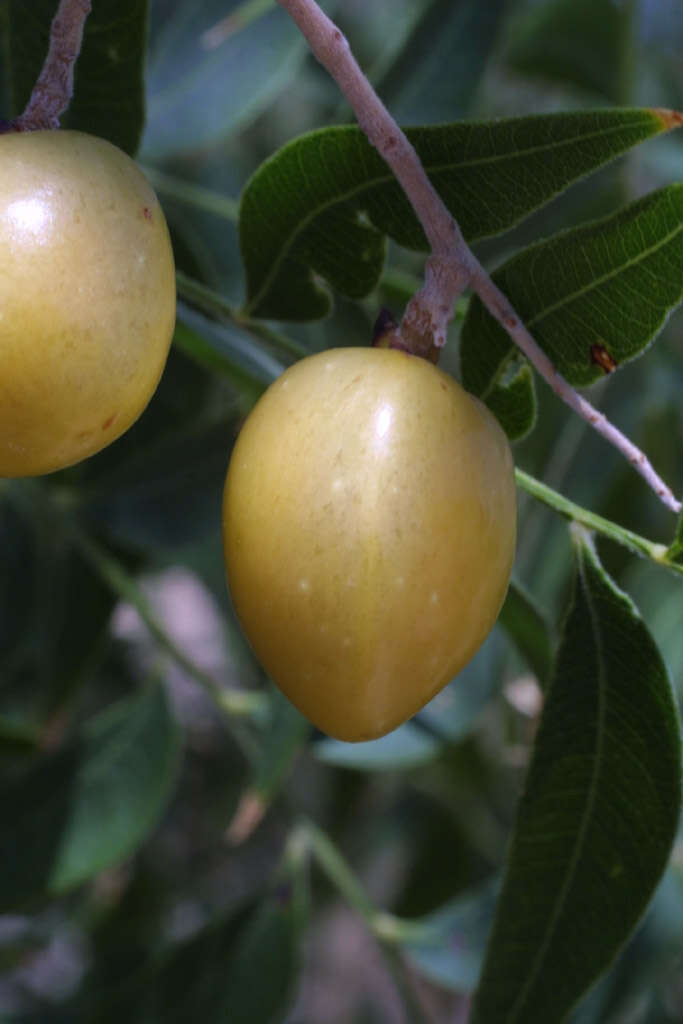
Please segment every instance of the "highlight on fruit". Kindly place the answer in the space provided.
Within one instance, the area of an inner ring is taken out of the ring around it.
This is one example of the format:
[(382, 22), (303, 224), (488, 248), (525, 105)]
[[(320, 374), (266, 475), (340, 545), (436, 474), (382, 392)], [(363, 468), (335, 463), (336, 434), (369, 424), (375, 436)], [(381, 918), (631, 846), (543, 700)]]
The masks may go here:
[(141, 414), (155, 391), (167, 357), (175, 324), (175, 281), (173, 256), (166, 221), (154, 191), (130, 157), (105, 140), (74, 131), (9, 132), (0, 136), (0, 476), (15, 477), (48, 473), (82, 460), (117, 439)]

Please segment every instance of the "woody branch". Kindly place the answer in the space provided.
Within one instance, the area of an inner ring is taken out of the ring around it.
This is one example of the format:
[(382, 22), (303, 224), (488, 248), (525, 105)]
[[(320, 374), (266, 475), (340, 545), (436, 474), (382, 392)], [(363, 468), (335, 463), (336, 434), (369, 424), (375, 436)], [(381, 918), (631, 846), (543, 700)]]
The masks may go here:
[(91, 0), (61, 0), (51, 25), (48, 53), (25, 110), (10, 126), (16, 131), (27, 131), (58, 128), (60, 117), (67, 108), (73, 94), (74, 66), (80, 52), (85, 22), (91, 8)]

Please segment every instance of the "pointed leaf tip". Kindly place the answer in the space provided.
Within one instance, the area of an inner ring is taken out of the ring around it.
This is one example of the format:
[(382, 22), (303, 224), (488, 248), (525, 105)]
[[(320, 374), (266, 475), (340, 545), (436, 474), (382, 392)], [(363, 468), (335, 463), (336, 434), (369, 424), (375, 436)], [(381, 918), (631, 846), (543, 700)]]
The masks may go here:
[(661, 121), (663, 127), (662, 130), (667, 132), (675, 129), (683, 125), (683, 113), (675, 110), (663, 108), (652, 108), (652, 112), (655, 117)]
[[(293, 139), (257, 169), (242, 193), (239, 219), (240, 239), (247, 282), (246, 310), (251, 316), (284, 320), (310, 320), (328, 315), (334, 291), (351, 299), (363, 299), (376, 285), (384, 264), (386, 235), (405, 248), (426, 251), (427, 240), (404, 193), (386, 165), (357, 126), (331, 126)], [(467, 242), (505, 232), (574, 183), (662, 130), (662, 116), (643, 108), (545, 114), (487, 122), (459, 122), (405, 129), (440, 197), (458, 221)]]

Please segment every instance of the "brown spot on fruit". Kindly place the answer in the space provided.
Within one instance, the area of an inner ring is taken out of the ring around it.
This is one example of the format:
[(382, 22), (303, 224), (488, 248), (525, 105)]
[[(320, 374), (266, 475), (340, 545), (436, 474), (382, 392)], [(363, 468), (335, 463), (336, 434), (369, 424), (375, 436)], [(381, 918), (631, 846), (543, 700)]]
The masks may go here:
[(112, 414), (102, 425), (102, 430), (105, 431), (110, 428), (113, 423), (115, 419), (115, 414)]
[(151, 222), (153, 218), (152, 212), (149, 207), (144, 206), (142, 211), (144, 219)]

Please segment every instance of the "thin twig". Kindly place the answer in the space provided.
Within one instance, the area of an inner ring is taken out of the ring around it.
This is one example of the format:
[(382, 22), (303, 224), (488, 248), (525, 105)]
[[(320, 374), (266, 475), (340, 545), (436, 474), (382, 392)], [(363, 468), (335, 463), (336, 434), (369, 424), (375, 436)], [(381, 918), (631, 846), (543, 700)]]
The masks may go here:
[(476, 262), (470, 284), (490, 312), (504, 328), (515, 343), (553, 390), (569, 407), (585, 420), (604, 438), (625, 456), (665, 505), (676, 513), (680, 513), (682, 507), (669, 488), (659, 476), (644, 453), (639, 449), (600, 412), (572, 388), (566, 380), (560, 375), (519, 317), (509, 301), (478, 262)]
[(74, 66), (80, 52), (85, 22), (91, 8), (91, 0), (60, 0), (59, 6), (51, 24), (48, 54), (25, 110), (12, 124), (15, 131), (27, 131), (59, 128), (59, 118), (67, 108), (73, 94)]
[(546, 484), (517, 468), (515, 474), (517, 484), (529, 494), (571, 521), (575, 522), (637, 554), (642, 555), (680, 575), (683, 575), (683, 566), (675, 561), (666, 545), (652, 541), (571, 501)]
[(658, 475), (645, 455), (559, 375), (503, 294), (496, 286), (467, 246), (457, 223), (431, 184), (413, 147), (376, 94), (351, 53), (347, 40), (314, 0), (277, 0), (302, 31), (316, 57), (333, 77), (351, 106), (362, 129), (396, 176), (422, 225), (432, 251), (426, 265), (424, 285), (408, 303), (399, 332), (406, 348), (427, 358), (445, 344), (447, 324), (452, 317), (457, 298), (469, 284), (557, 395), (628, 459), (666, 506), (676, 513), (683, 507)]
[(343, 34), (313, 0), (278, 0), (299, 27), (317, 58), (333, 77), (352, 108), (363, 131), (390, 167), (412, 204), (423, 228), (431, 250), (425, 272), (425, 283), (408, 304), (399, 331), (410, 350), (427, 357), (432, 347), (441, 348), (445, 344), (448, 324), (452, 318), (456, 299), (467, 286), (471, 272), (471, 256), (457, 224), (431, 183), (414, 148), (377, 95), (357, 63)]

